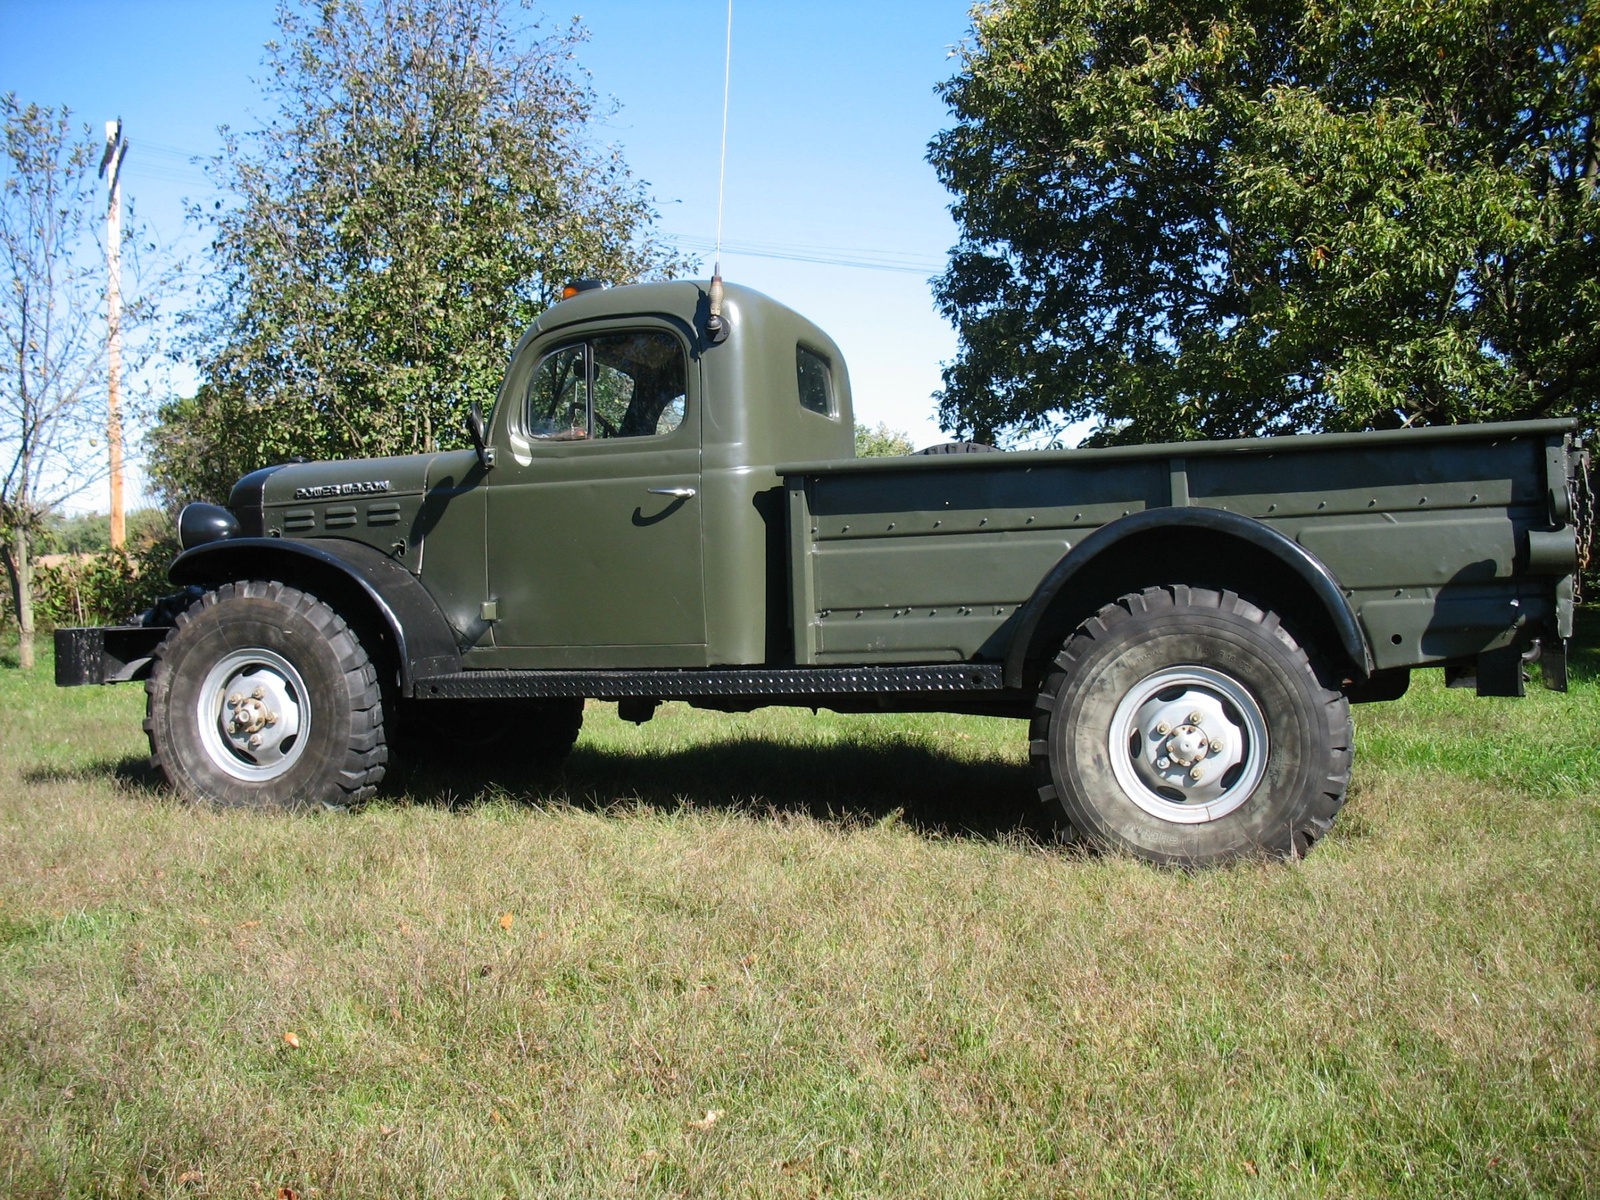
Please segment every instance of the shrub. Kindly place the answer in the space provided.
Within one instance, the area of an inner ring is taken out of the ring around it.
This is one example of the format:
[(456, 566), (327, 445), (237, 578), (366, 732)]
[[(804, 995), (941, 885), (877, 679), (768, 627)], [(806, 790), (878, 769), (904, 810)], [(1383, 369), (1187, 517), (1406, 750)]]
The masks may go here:
[[(120, 624), (130, 622), (162, 596), (175, 590), (167, 577), (167, 567), (180, 549), (174, 540), (164, 537), (147, 541), (131, 550), (112, 550), (73, 556), (38, 566), (34, 577), (36, 625), (42, 630), (69, 625)], [(8, 604), (2, 621), (8, 632), (15, 629), (16, 619)]]

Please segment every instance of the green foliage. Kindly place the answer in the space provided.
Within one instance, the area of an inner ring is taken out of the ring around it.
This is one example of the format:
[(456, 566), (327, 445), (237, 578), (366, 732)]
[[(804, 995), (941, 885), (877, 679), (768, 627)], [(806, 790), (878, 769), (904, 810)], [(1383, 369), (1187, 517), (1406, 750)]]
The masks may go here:
[(46, 518), (35, 548), (41, 554), (85, 554), (108, 550), (110, 546), (110, 520), (108, 514), (100, 513), (70, 515), (52, 514)]
[(868, 427), (858, 424), (854, 429), (855, 452), (857, 458), (874, 457), (893, 457), (913, 454), (915, 449), (908, 434), (891, 428), (880, 421), (875, 427)]
[(152, 473), (168, 500), (220, 495), (240, 473), (298, 455), (327, 458), (404, 453), (464, 444), (463, 419), (471, 400), (491, 404), (508, 354), (527, 325), (571, 277), (592, 276), (619, 282), (678, 268), (649, 232), (655, 217), (645, 192), (616, 153), (591, 141), (591, 128), (604, 113), (572, 56), (584, 33), (576, 23), (555, 33), (512, 28), (503, 0), (328, 0), (307, 10), (280, 9), (281, 40), (268, 45), (266, 99), (274, 115), (266, 127), (244, 136), (229, 135), (213, 176), (239, 203), (211, 214), (214, 302), (195, 328), (204, 387), (164, 408), (150, 445)]
[[(34, 617), (41, 628), (125, 623), (176, 589), (167, 577), (167, 568), (181, 550), (170, 522), (159, 510), (143, 509), (129, 514), (127, 548), (113, 551), (107, 547), (107, 518), (100, 514), (47, 524), (43, 558), (36, 564), (32, 578)], [(0, 610), (0, 630), (12, 636), (17, 629), (15, 613), (10, 605)], [(49, 542), (61, 530), (61, 542)]]
[(163, 597), (177, 590), (166, 577), (167, 567), (180, 551), (176, 541), (160, 540), (129, 550), (107, 550), (91, 554), (63, 556), (60, 560), (40, 565), (35, 576), (35, 613), (42, 627), (124, 624)]
[(193, 397), (173, 397), (159, 406), (155, 423), (145, 435), (144, 448), (150, 481), (169, 509), (176, 510), (192, 500), (224, 503), (236, 479), (257, 467), (306, 453), (301, 451), (274, 452), (271, 448), (292, 440), (296, 432), (291, 428), (275, 429), (272, 414), (240, 402), (238, 393), (203, 383)]
[[(104, 552), (110, 549), (109, 515), (104, 513), (65, 515), (57, 513), (46, 516), (36, 550), (41, 554), (83, 554)], [(128, 544), (137, 552), (155, 542), (171, 536), (171, 523), (167, 515), (159, 509), (143, 508), (126, 513), (125, 530)]]
[(1395, 6), (1365, 0), (1132, 3), (1127, 0), (1007, 0), (979, 9), (959, 74), (942, 88), (957, 120), (930, 148), (940, 178), (954, 191), (962, 238), (935, 292), (963, 339), (957, 359), (946, 367), (941, 416), (946, 427), (978, 435), (1050, 433), (1069, 421), (1095, 419), (1097, 442), (1127, 442), (1578, 414), (1592, 427), (1600, 413), (1600, 219), (1593, 78), (1600, 11), (1573, 0), (1540, 0), (1518, 5), (1462, 0)]

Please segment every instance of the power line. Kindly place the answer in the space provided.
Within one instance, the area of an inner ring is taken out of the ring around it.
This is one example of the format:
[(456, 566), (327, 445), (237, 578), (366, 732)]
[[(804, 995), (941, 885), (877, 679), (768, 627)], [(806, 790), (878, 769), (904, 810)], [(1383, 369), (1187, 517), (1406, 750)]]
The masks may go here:
[[(724, 240), (721, 245), (728, 252), (752, 257), (925, 276), (936, 274), (946, 268), (945, 260), (917, 253), (864, 247), (843, 247), (798, 243), (730, 241)], [(141, 141), (141, 152), (148, 159), (138, 171), (139, 177), (153, 181), (183, 184), (204, 184), (214, 182), (205, 170), (204, 161), (211, 157), (185, 147)], [(663, 236), (687, 250), (715, 254), (717, 243), (704, 237), (668, 233)], [(159, 160), (152, 164), (148, 158)]]
[[(805, 245), (724, 241), (723, 248), (727, 252), (755, 257), (928, 276), (944, 269), (945, 262), (924, 256), (901, 252)], [(668, 239), (690, 250), (710, 251), (715, 248), (708, 239), (687, 235), (665, 234)]]

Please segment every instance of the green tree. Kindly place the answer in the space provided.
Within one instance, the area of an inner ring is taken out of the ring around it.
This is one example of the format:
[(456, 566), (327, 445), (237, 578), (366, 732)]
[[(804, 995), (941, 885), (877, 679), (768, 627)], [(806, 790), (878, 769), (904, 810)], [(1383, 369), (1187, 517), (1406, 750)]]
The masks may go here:
[(958, 75), (941, 88), (956, 121), (931, 144), (930, 159), (951, 191), (962, 236), (935, 294), (961, 335), (959, 354), (945, 369), (940, 420), (981, 440), (1056, 431), (1067, 421), (1095, 420), (1094, 442), (1133, 442), (1579, 414), (1592, 427), (1600, 413), (1600, 201), (1596, 194), (1600, 9), (1577, 0), (1436, 0), (1414, 4), (1301, 0), (1002, 0), (978, 9)]
[(7, 571), (12, 614), (18, 628), (20, 666), (34, 666), (34, 560), (47, 513), (101, 476), (83, 451), (104, 420), (101, 324), (104, 296), (95, 267), (93, 226), (97, 148), (87, 134), (75, 135), (67, 110), (20, 103), (13, 93), (0, 96), (6, 175), (0, 189), (0, 557)]
[(880, 422), (874, 428), (858, 424), (854, 431), (855, 451), (856, 457), (893, 457), (913, 454), (915, 449), (907, 433), (890, 428), (886, 423)]
[(293, 438), (293, 429), (274, 430), (271, 417), (245, 401), (238, 386), (229, 391), (208, 383), (201, 385), (194, 396), (172, 397), (159, 405), (154, 422), (145, 434), (142, 445), (149, 479), (169, 516), (174, 519), (185, 503), (200, 499), (223, 503), (237, 478), (260, 466), (301, 455), (309, 457), (312, 447), (273, 454), (269, 449)]
[(275, 115), (264, 128), (239, 137), (227, 131), (224, 152), (212, 164), (214, 180), (238, 202), (202, 215), (212, 224), (213, 299), (195, 326), (202, 386), (196, 396), (166, 406), (151, 444), (152, 472), (168, 499), (218, 492), (218, 482), (291, 456), (338, 457), (403, 453), (462, 443), (462, 421), (470, 401), (492, 402), (507, 355), (525, 328), (570, 278), (591, 276), (617, 282), (675, 270), (678, 264), (650, 234), (656, 214), (620, 157), (591, 138), (599, 103), (573, 58), (584, 33), (576, 23), (555, 33), (513, 28), (502, 0), (322, 0), (308, 8), (280, 8), (280, 39), (267, 45), (266, 97)]
[[(105, 513), (85, 513), (69, 515), (57, 512), (47, 516), (37, 547), (43, 554), (99, 554), (110, 550), (109, 515)], [(172, 539), (172, 522), (163, 510), (145, 507), (132, 510), (126, 514), (126, 535), (128, 544), (134, 552), (141, 552), (155, 542)]]

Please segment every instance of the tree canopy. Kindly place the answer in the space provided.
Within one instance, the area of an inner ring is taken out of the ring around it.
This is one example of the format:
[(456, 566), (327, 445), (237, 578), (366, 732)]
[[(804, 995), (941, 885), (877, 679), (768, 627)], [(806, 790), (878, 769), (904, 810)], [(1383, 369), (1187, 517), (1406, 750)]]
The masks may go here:
[(958, 74), (941, 89), (956, 119), (932, 144), (929, 157), (954, 196), (960, 239), (935, 292), (960, 334), (958, 357), (945, 368), (940, 414), (945, 427), (980, 440), (1057, 433), (1070, 422), (1093, 419), (1098, 444), (1579, 414), (1591, 428), (1600, 412), (1600, 203), (1596, 193), (1600, 10), (1579, 0), (1434, 0), (1397, 6), (1366, 0), (998, 0), (977, 10)]
[(617, 154), (591, 138), (599, 103), (573, 56), (584, 34), (576, 23), (556, 31), (514, 28), (502, 0), (323, 0), (306, 8), (282, 7), (279, 39), (267, 45), (265, 93), (273, 114), (263, 129), (228, 136), (211, 172), (228, 201), (202, 216), (211, 228), (211, 301), (192, 329), (202, 385), (197, 395), (168, 405), (151, 443), (152, 473), (170, 498), (219, 492), (246, 470), (294, 456), (339, 457), (401, 453), (461, 443), (461, 421), (471, 401), (492, 402), (508, 352), (533, 318), (570, 278), (592, 276), (618, 282), (675, 269), (675, 262), (650, 235), (655, 216), (646, 192)]
[(855, 453), (857, 457), (893, 457), (909, 455), (915, 452), (915, 447), (907, 433), (892, 428), (882, 421), (873, 426), (868, 426), (858, 423), (854, 430)]

